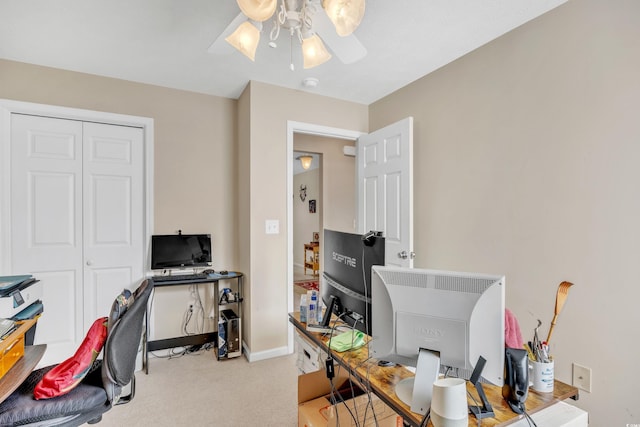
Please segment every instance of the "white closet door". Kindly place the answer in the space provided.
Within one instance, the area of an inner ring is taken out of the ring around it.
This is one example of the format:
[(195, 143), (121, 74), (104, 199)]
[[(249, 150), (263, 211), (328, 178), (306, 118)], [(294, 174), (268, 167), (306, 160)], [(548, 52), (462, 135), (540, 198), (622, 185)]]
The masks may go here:
[(94, 320), (107, 315), (115, 296), (125, 288), (134, 289), (144, 276), (144, 133), (140, 128), (16, 114), (11, 115), (11, 226), (12, 232), (11, 269), (14, 274), (30, 273), (42, 281), (44, 313), (37, 325), (35, 343), (46, 343), (48, 347), (41, 365), (60, 362), (73, 355)]
[(139, 128), (85, 122), (83, 135), (84, 159), (83, 190), (84, 220), (84, 327), (88, 328), (96, 318), (107, 315), (114, 299), (124, 288), (135, 289), (143, 276), (143, 222), (144, 208), (143, 185), (143, 130)]
[(48, 346), (45, 358), (50, 361), (61, 361), (71, 356), (83, 336), (82, 231), (82, 122), (13, 114), (11, 122), (11, 180), (12, 264), (11, 271), (15, 274), (31, 273), (41, 280), (43, 287), (43, 301), (45, 310), (36, 328), (36, 343), (46, 342)]

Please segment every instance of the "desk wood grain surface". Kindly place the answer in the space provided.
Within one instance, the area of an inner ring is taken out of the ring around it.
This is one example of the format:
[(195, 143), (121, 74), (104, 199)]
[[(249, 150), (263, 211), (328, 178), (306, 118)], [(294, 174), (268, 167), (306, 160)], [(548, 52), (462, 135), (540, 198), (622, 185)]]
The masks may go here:
[[(399, 400), (395, 393), (395, 385), (401, 380), (415, 375), (403, 366), (385, 367), (378, 366), (377, 361), (368, 357), (368, 345), (359, 349), (340, 353), (332, 351), (333, 358), (339, 365), (335, 369), (343, 368), (348, 370), (364, 387), (368, 387), (382, 400), (404, 418), (409, 425), (418, 426), (422, 420), (422, 416), (411, 411), (409, 406)], [(484, 390), (495, 413), (495, 418), (486, 418), (482, 420), (482, 427), (506, 426), (524, 417), (514, 413), (502, 396), (502, 388), (489, 384), (483, 384)], [(570, 398), (578, 399), (578, 389), (562, 382), (555, 380), (553, 393), (539, 393), (530, 389), (526, 403), (527, 413), (532, 414), (557, 402)], [(289, 313), (289, 320), (299, 331), (310, 339), (324, 350), (328, 351), (328, 337), (321, 334), (307, 331), (305, 323), (300, 322), (299, 312)], [(471, 395), (479, 400), (474, 386), (467, 382), (467, 388)], [(470, 415), (468, 427), (477, 426), (477, 420)], [(469, 397), (469, 404), (476, 405)]]

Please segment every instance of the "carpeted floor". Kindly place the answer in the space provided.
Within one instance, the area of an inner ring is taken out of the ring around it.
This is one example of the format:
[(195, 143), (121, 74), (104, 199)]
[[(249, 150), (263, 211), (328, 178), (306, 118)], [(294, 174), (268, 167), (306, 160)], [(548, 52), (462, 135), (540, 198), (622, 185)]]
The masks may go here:
[(100, 427), (121, 426), (177, 426), (175, 425), (242, 427), (256, 425), (262, 426), (293, 427), (297, 425), (297, 377), (296, 356), (292, 355), (251, 363), (243, 357), (218, 362), (211, 350), (200, 354), (188, 355), (173, 359), (151, 358), (149, 375), (137, 371), (136, 396), (130, 403), (115, 407), (103, 415)]

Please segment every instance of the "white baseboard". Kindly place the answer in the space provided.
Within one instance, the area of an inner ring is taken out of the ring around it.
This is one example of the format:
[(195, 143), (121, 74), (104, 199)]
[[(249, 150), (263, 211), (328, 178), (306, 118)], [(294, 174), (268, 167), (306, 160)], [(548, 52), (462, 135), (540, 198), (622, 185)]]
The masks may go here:
[(245, 356), (249, 362), (255, 362), (283, 356), (290, 354), (288, 350), (287, 346), (280, 347), (259, 352), (251, 352), (243, 341), (243, 347)]

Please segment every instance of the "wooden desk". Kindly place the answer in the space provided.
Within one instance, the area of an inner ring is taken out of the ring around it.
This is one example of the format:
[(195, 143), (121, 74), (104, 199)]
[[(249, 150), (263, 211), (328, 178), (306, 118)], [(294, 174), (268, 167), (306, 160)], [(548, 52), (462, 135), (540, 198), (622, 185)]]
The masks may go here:
[[(368, 358), (368, 346), (356, 350), (342, 353), (331, 351), (334, 360), (341, 366), (345, 368), (365, 387), (369, 386), (372, 391), (389, 406), (404, 418), (406, 424), (418, 426), (422, 420), (422, 416), (411, 411), (409, 406), (400, 400), (395, 393), (395, 385), (402, 379), (413, 376), (412, 372), (402, 366), (388, 367), (381, 367), (377, 365), (377, 361)], [(506, 426), (524, 417), (514, 413), (503, 398), (501, 388), (490, 384), (483, 384), (484, 390), (495, 412), (495, 418), (486, 418), (482, 420), (482, 427), (499, 426)], [(579, 393), (577, 388), (556, 380), (553, 393), (539, 393), (530, 389), (526, 404), (527, 412), (531, 414), (565, 399), (572, 398), (577, 400)], [(299, 312), (289, 313), (289, 321), (295, 326), (298, 331), (310, 339), (328, 353), (328, 338), (316, 333), (308, 332), (304, 323), (300, 322)], [(477, 392), (471, 384), (467, 382), (467, 390), (477, 399)], [(477, 426), (477, 420), (470, 414), (468, 427)]]

